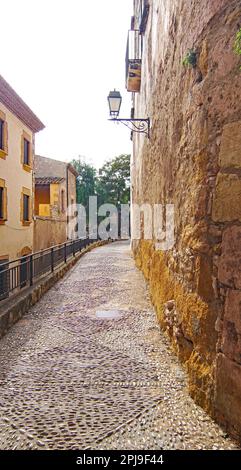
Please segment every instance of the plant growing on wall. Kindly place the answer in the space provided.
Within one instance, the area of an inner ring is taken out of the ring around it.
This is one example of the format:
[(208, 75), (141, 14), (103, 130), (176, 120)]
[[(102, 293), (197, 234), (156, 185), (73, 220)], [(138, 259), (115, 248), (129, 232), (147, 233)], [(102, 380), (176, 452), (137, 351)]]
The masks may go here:
[(183, 65), (186, 66), (196, 67), (197, 63), (197, 54), (194, 50), (190, 49), (189, 49), (187, 53), (182, 62)]
[[(234, 44), (234, 51), (237, 55), (241, 55), (241, 27), (240, 29), (236, 34), (236, 38)], [(241, 66), (240, 69), (241, 71)]]

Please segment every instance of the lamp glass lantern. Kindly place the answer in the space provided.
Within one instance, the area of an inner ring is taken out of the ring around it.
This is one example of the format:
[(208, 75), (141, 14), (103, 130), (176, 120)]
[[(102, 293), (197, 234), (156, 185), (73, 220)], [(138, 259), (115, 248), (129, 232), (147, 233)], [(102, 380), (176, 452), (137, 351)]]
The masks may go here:
[(120, 92), (116, 90), (110, 92), (107, 99), (108, 99), (110, 114), (110, 116), (112, 116), (115, 118), (117, 118), (119, 114), (121, 105), (122, 99)]

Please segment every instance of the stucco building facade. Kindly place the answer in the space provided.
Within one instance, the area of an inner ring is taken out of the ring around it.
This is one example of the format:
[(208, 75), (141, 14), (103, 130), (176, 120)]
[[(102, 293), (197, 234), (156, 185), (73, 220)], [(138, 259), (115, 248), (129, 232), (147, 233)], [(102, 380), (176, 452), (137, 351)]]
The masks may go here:
[(34, 198), (33, 175), (34, 149), (34, 139), (35, 133), (43, 129), (44, 125), (41, 122), (4, 79), (0, 75), (0, 263), (13, 260), (24, 255), (31, 253), (33, 249), (33, 204)]
[(137, 61), (138, 77), (129, 74), (127, 67), (127, 86), (133, 93), (133, 118), (151, 118), (150, 138), (133, 133), (132, 186), (132, 202), (139, 204), (175, 204), (175, 223), (174, 246), (166, 251), (156, 250), (154, 240), (134, 240), (132, 244), (137, 265), (141, 268), (150, 284), (151, 295), (161, 326), (168, 334), (177, 353), (188, 370), (190, 395), (235, 436), (241, 438), (241, 243), (241, 139), (240, 58), (234, 53), (233, 46), (237, 32), (240, 28), (241, 4), (240, 0), (189, 0), (135, 0), (131, 28), (138, 31), (137, 37), (140, 56)]
[(63, 243), (68, 240), (68, 234), (67, 225), (71, 212), (68, 208), (72, 205), (76, 205), (76, 179), (78, 174), (71, 164), (41, 156), (36, 155), (35, 160), (35, 211), (34, 234), (34, 251), (39, 251), (48, 247)]

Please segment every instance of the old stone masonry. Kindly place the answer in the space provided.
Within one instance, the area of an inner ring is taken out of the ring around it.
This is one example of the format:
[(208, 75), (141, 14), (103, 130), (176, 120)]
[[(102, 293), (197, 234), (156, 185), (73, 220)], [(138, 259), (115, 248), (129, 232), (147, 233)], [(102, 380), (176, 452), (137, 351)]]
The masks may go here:
[(135, 266), (127, 242), (118, 242), (94, 250), (83, 257), (62, 281), (58, 283), (11, 330), (0, 342), (0, 449), (235, 449), (237, 445), (188, 397), (185, 374), (171, 350), (167, 339), (160, 330), (148, 294), (148, 289), (142, 276)]

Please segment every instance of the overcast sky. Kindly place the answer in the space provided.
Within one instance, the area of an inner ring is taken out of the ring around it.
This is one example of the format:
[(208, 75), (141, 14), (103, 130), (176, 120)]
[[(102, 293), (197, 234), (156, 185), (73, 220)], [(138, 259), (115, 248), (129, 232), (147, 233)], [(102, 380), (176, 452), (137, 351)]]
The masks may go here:
[(132, 0), (1, 0), (1, 36), (2, 40), (1, 57), (1, 74), (44, 123), (46, 128), (36, 136), (36, 153), (53, 158), (68, 161), (79, 155), (83, 155), (98, 167), (107, 159), (123, 153), (131, 153), (130, 133), (122, 124), (116, 125), (108, 121), (108, 111), (107, 96), (110, 90), (115, 88), (120, 90), (123, 98), (121, 113), (122, 117), (130, 117), (130, 94), (125, 91), (125, 56), (126, 40), (132, 13)]

